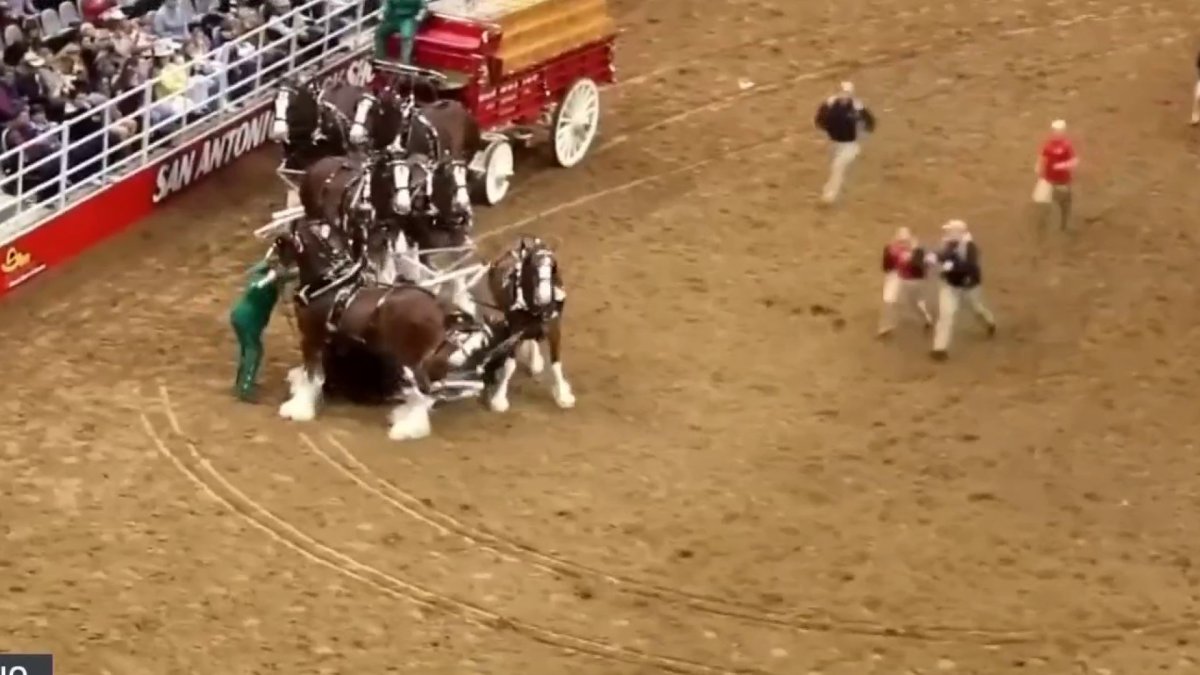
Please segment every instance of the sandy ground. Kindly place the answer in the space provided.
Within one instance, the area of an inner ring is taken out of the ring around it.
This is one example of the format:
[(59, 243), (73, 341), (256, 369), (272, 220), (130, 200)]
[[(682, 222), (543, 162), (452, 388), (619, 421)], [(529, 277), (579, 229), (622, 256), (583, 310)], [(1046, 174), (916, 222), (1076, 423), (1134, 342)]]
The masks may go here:
[[(524, 377), (505, 416), (467, 402), (435, 415), (436, 438), (407, 446), (386, 441), (383, 410), (332, 405), (311, 425), (286, 424), (274, 414), (297, 351), (287, 322), (271, 325), (262, 406), (231, 401), (233, 341), (225, 319), (244, 266), (262, 251), (248, 231), (282, 201), (267, 150), (216, 176), (139, 228), (0, 306), (2, 405), (0, 621), (4, 649), (56, 652), (61, 672), (102, 675), (287, 672), (620, 675), (657, 672), (804, 675), (1197, 672), (1199, 548), (1186, 529), (1199, 504), (1194, 393), (1199, 382), (1195, 296), (1197, 136), (1185, 126), (1196, 9), (1190, 0), (918, 4), (913, 0), (791, 3), (613, 0), (622, 25), (620, 84), (607, 92), (603, 137), (587, 165), (565, 173), (529, 159), (510, 201), (481, 215), (481, 228), (536, 232), (559, 248), (571, 293), (566, 364), (581, 403), (571, 412), (556, 410), (545, 387)], [(965, 322), (950, 363), (930, 363), (921, 331), (911, 324), (889, 344), (875, 342), (879, 246), (902, 223), (931, 238), (946, 217), (967, 218), (986, 252), (989, 295), (1001, 325), (992, 342)], [(813, 106), (843, 78), (852, 78), (882, 120), (836, 210), (814, 205), (828, 155), (809, 125)], [(1035, 147), (1051, 118), (1068, 118), (1082, 151), (1079, 233), (1035, 236), (1026, 209)], [(487, 241), (490, 251), (516, 235), (507, 230)]]

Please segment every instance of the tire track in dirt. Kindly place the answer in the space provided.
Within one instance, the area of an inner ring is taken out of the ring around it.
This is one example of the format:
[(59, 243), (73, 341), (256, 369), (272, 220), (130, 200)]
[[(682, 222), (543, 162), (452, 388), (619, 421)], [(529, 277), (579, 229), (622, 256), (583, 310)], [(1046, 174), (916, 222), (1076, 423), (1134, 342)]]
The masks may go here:
[(498, 533), (480, 524), (470, 524), (408, 492), (395, 483), (377, 474), (331, 433), (324, 437), (337, 451), (342, 461), (332, 456), (308, 435), (301, 431), (298, 438), (309, 451), (360, 487), (404, 514), (433, 528), (442, 534), (458, 536), (467, 542), (509, 560), (518, 560), (548, 573), (578, 580), (589, 579), (606, 583), (625, 593), (645, 599), (686, 607), (701, 613), (794, 632), (823, 633), (938, 643), (961, 643), (995, 645), (1017, 645), (1041, 642), (1054, 635), (1072, 636), (1094, 642), (1111, 642), (1126, 639), (1130, 631), (1145, 633), (1169, 633), (1191, 628), (1194, 623), (1182, 621), (1161, 621), (1135, 625), (1066, 626), (1036, 631), (1030, 629), (938, 624), (914, 625), (891, 625), (842, 617), (815, 610), (785, 613), (757, 604), (677, 588), (642, 580), (545, 552), (534, 545)]
[(497, 631), (511, 631), (541, 644), (574, 653), (632, 665), (647, 666), (684, 675), (771, 675), (766, 671), (754, 668), (735, 668), (658, 654), (561, 631), (508, 616), (424, 586), (360, 561), (338, 549), (323, 543), (274, 513), (228, 480), (200, 450), (199, 445), (189, 437), (180, 424), (166, 387), (159, 385), (158, 407), (170, 430), (170, 435), (186, 448), (186, 459), (170, 446), (151, 419), (151, 409), (143, 408), (137, 417), (147, 437), (159, 454), (191, 481), (200, 493), (214, 500), (256, 529), (310, 561), (372, 587), (390, 598), (411, 602), (420, 607), (450, 615), (476, 626)]

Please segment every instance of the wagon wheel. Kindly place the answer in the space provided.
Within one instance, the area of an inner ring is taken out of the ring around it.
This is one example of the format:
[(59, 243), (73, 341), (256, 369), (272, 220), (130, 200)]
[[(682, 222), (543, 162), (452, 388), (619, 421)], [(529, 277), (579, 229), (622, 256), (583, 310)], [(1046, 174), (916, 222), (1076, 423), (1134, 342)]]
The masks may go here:
[(600, 111), (599, 91), (595, 82), (587, 78), (581, 78), (573, 83), (556, 109), (552, 118), (551, 131), (555, 161), (562, 167), (567, 168), (575, 166), (585, 157), (596, 136), (599, 125)]
[(473, 196), (477, 202), (492, 206), (497, 204), (505, 198), (511, 186), (511, 177), (514, 172), (514, 157), (512, 147), (507, 138), (491, 141), (482, 153), (472, 187)]

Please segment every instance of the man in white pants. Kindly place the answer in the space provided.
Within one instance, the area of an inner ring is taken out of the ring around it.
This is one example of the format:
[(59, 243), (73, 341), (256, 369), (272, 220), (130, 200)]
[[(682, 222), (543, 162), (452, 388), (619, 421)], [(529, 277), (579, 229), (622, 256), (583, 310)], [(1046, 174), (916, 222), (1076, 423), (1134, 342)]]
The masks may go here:
[(872, 133), (876, 125), (876, 119), (868, 108), (854, 96), (854, 85), (849, 82), (842, 82), (840, 92), (823, 101), (815, 116), (815, 125), (827, 134), (832, 144), (832, 154), (830, 174), (822, 193), (822, 203), (831, 204), (837, 200), (845, 180), (845, 176), (850, 166), (858, 156), (863, 133)]
[(1191, 122), (1192, 126), (1200, 125), (1200, 54), (1198, 52), (1196, 64), (1198, 74), (1193, 96), (1193, 100)]
[(960, 307), (964, 304), (977, 316), (986, 327), (988, 336), (994, 336), (996, 329), (995, 318), (983, 302), (981, 290), (982, 277), (980, 251), (964, 222), (960, 220), (951, 220), (943, 226), (944, 237), (942, 250), (930, 256), (930, 261), (938, 265), (940, 270), (938, 313), (934, 334), (931, 356), (936, 360), (946, 360), (954, 328), (954, 323)]

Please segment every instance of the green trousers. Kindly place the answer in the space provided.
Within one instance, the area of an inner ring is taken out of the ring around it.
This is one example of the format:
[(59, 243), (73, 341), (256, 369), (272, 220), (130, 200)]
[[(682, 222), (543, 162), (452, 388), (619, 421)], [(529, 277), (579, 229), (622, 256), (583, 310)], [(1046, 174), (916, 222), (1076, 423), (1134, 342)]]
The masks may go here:
[(234, 386), (238, 398), (251, 401), (256, 387), (257, 376), (264, 352), (262, 338), (266, 326), (257, 316), (236, 306), (231, 313), (231, 322), (238, 344), (238, 363)]
[(407, 65), (412, 65), (412, 56), (418, 27), (426, 15), (424, 10), (415, 17), (394, 18), (385, 16), (377, 28), (375, 34), (375, 45), (376, 57), (380, 59), (387, 59), (387, 40), (394, 34), (399, 34), (402, 39), (401, 55), (400, 61)]

